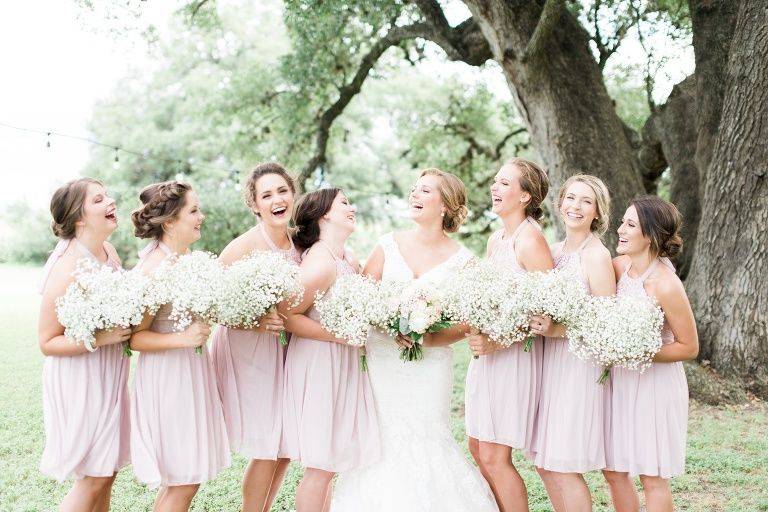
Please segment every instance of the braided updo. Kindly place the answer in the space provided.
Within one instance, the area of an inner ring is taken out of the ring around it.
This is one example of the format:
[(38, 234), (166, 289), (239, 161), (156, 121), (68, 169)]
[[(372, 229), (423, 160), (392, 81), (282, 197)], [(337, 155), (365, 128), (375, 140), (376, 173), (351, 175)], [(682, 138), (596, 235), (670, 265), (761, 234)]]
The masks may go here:
[(131, 217), (134, 227), (134, 235), (140, 238), (152, 238), (159, 239), (163, 234), (163, 224), (176, 218), (184, 206), (186, 194), (193, 189), (189, 184), (176, 181), (168, 181), (150, 185), (144, 188), (139, 195), (142, 206), (132, 212)]

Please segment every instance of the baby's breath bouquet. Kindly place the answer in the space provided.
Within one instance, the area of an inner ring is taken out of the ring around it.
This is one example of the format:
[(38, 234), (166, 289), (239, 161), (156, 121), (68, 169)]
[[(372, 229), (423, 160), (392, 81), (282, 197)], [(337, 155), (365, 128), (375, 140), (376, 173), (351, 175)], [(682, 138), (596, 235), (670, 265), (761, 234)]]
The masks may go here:
[[(195, 320), (210, 323), (216, 323), (217, 303), (221, 295), (224, 281), (223, 270), (213, 254), (202, 251), (194, 251), (187, 254), (166, 258), (152, 274), (147, 297), (148, 310), (153, 314), (164, 304), (171, 304), (172, 308), (170, 318), (174, 323), (174, 331), (179, 332), (187, 328)], [(198, 354), (202, 354), (202, 348), (198, 346), (195, 350)]]
[[(219, 297), (216, 302), (216, 322), (229, 327), (247, 329), (257, 327), (260, 318), (283, 301), (290, 301), (291, 307), (295, 307), (301, 299), (303, 288), (298, 281), (298, 266), (273, 251), (255, 251), (251, 255), (236, 262), (224, 269)], [(279, 335), (280, 344), (287, 345), (286, 331), (281, 331)]]
[(383, 326), (394, 335), (400, 334), (408, 337), (414, 342), (410, 348), (405, 347), (401, 348), (400, 357), (403, 361), (421, 360), (424, 356), (422, 347), (424, 334), (438, 332), (450, 326), (451, 322), (449, 318), (443, 314), (443, 308), (441, 298), (434, 284), (427, 281), (413, 283), (404, 287), (390, 286), (388, 290), (387, 309), (390, 316)]
[[(318, 293), (314, 305), (320, 316), (320, 322), (323, 327), (337, 337), (346, 340), (349, 345), (359, 347), (364, 347), (371, 327), (382, 325), (386, 322), (388, 315), (388, 306), (378, 282), (367, 276), (356, 274), (349, 274), (339, 277), (327, 293)], [(361, 367), (363, 371), (367, 371), (367, 363), (364, 351), (361, 355)]]
[[(75, 279), (67, 288), (65, 294), (56, 300), (56, 309), (58, 320), (65, 329), (66, 338), (76, 343), (82, 343), (92, 351), (96, 331), (118, 328), (126, 328), (140, 324), (144, 313), (144, 295), (148, 280), (139, 273), (117, 270), (105, 265), (100, 265), (89, 259), (81, 259), (77, 264), (74, 274)], [(130, 356), (130, 348), (127, 342), (123, 344), (125, 355)]]
[(601, 384), (605, 382), (610, 374), (610, 367), (615, 366), (642, 372), (650, 366), (653, 358), (662, 346), (661, 332), (664, 320), (663, 312), (653, 301), (645, 297), (593, 297), (587, 302), (574, 333), (569, 338), (569, 349), (573, 354), (581, 359), (603, 367), (603, 372), (598, 380)]
[[(534, 315), (542, 315), (550, 317), (553, 321), (564, 325), (567, 330), (572, 330), (578, 322), (589, 296), (579, 278), (570, 267), (543, 272), (527, 272), (518, 276), (519, 282), (518, 299), (524, 303), (529, 316)], [(533, 338), (529, 337), (526, 341), (526, 349), (529, 350)]]
[(479, 261), (458, 271), (446, 284), (442, 296), (443, 312), (451, 322), (469, 325), (472, 330), (485, 334), (492, 341), (506, 347), (524, 339), (528, 333), (528, 312), (524, 304), (518, 300), (518, 281), (508, 273), (504, 273), (488, 261)]

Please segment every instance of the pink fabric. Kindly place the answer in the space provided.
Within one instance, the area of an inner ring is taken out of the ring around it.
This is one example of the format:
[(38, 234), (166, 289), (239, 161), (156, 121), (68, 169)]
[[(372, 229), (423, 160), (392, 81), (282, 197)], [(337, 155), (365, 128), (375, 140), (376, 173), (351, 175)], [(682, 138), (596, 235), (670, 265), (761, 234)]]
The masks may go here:
[[(465, 420), (467, 435), (480, 441), (497, 443), (524, 450), (529, 452), (532, 443), (541, 379), (543, 348), (543, 338), (536, 337), (530, 352), (524, 352), (522, 344), (518, 343), (509, 348), (471, 360), (467, 373), (465, 391)], [(525, 272), (517, 260), (514, 248), (515, 241), (525, 225), (531, 224), (540, 229), (536, 221), (529, 217), (505, 240), (498, 231), (496, 242), (487, 258), (506, 272), (517, 273)]]
[(39, 286), (39, 293), (42, 294), (46, 283), (53, 268), (57, 261), (61, 258), (68, 248), (72, 241), (72, 239), (59, 239), (59, 240), (46, 262), (43, 268), (43, 273), (40, 285)]

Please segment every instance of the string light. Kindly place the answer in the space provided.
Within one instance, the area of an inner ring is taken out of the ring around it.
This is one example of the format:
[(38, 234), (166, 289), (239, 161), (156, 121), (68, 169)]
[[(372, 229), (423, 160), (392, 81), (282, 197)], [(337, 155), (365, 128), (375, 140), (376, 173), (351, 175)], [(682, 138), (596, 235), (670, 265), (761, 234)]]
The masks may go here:
[[(52, 137), (59, 137), (82, 141), (97, 146), (109, 148), (114, 150), (113, 168), (117, 170), (120, 166), (119, 159), (119, 152), (123, 152), (127, 154), (133, 155), (142, 160), (147, 160), (151, 159), (165, 163), (171, 166), (177, 166), (184, 170), (184, 174), (191, 174), (194, 162), (194, 169), (203, 170), (221, 171), (222, 167), (210, 165), (204, 165), (196, 163), (192, 157), (187, 160), (176, 157), (156, 156), (152, 156), (149, 150), (137, 151), (120, 146), (105, 143), (101, 141), (90, 138), (53, 131), (42, 130), (17, 126), (5, 123), (0, 120), (0, 126), (18, 131), (41, 134), (46, 137), (46, 148), (51, 148), (51, 143)], [(236, 176), (240, 174), (240, 170), (230, 168), (225, 170), (232, 176)], [(223, 156), (219, 156), (219, 161), (224, 160)]]

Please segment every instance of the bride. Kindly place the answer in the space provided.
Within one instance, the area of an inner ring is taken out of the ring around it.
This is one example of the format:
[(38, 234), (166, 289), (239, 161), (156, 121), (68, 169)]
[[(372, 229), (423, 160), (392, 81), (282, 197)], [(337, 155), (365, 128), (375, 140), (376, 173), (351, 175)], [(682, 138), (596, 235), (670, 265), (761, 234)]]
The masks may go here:
[[(424, 360), (409, 362), (400, 361), (398, 344), (406, 345), (411, 341), (401, 337), (396, 340), (382, 332), (373, 332), (366, 346), (370, 378), (376, 405), (381, 434), (382, 458), (372, 465), (340, 474), (331, 508), (332, 512), (392, 512), (397, 511), (420, 512), (494, 512), (498, 510), (489, 487), (477, 469), (471, 465), (452, 436), (450, 422), (450, 405), (453, 383), (451, 343), (464, 336), (458, 328), (451, 328), (438, 334), (427, 335), (424, 340)], [(409, 196), (410, 215), (417, 225), (413, 230), (383, 236), (367, 262), (364, 272), (383, 281), (425, 282), (438, 287), (473, 257), (470, 251), (447, 236), (445, 232), (456, 232), (466, 216), (466, 193), (463, 183), (454, 175), (435, 169), (427, 169), (421, 174)]]

